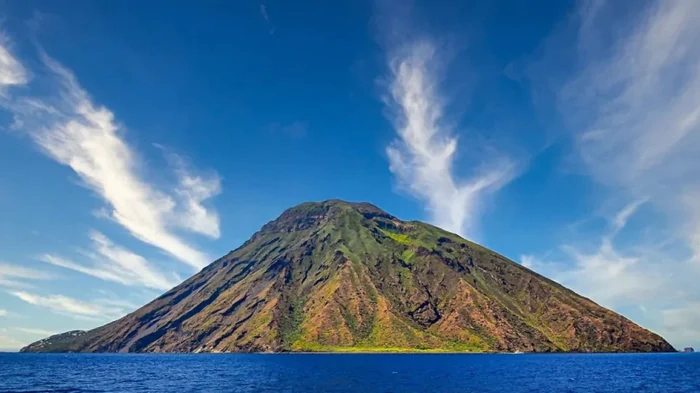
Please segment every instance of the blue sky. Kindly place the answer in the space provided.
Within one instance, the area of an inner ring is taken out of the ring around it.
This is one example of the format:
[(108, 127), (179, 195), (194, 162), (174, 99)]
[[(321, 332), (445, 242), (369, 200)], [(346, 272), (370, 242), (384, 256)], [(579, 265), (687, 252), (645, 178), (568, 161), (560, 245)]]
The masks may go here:
[(237, 246), (288, 207), (305, 201), (335, 198), (371, 202), (402, 218), (428, 221), (483, 244), (666, 336), (677, 348), (700, 343), (700, 83), (700, 1), (543, 1), (535, 8), (520, 1), (474, 2), (312, 2), (256, 1), (209, 4), (149, 2), (136, 8), (127, 2), (0, 2), (0, 200), (0, 348), (15, 349), (51, 333), (96, 327), (138, 307)]

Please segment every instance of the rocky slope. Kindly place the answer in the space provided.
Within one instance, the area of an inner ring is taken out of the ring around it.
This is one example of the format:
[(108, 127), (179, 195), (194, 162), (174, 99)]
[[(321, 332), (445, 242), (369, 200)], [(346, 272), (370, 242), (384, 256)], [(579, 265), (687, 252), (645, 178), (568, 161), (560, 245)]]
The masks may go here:
[(242, 246), (142, 308), (114, 322), (88, 332), (64, 334), (24, 347), (23, 352), (231, 352), (322, 351), (527, 351), (538, 352), (573, 351), (589, 352), (674, 351), (663, 338), (498, 254), (431, 225), (419, 222), (404, 222), (368, 203), (327, 202), (302, 204), (284, 212), (277, 220), (268, 223)]

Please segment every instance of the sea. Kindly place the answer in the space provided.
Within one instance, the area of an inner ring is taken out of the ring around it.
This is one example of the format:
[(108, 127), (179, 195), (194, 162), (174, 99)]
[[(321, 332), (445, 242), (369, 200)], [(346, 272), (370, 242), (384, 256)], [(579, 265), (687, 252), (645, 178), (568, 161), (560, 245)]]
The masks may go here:
[(414, 392), (489, 392), (508, 393), (541, 392), (594, 393), (646, 392), (651, 393), (700, 393), (700, 356), (696, 354), (384, 354), (224, 354), (166, 355), (92, 354), (0, 354), (0, 392), (293, 392), (359, 392), (363, 393)]

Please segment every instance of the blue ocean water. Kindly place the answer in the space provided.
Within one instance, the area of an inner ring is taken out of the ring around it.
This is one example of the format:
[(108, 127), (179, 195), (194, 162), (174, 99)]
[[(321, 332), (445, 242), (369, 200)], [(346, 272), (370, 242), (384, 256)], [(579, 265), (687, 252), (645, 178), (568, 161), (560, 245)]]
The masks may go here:
[(700, 356), (679, 354), (623, 354), (491, 355), (397, 354), (377, 355), (355, 354), (205, 355), (14, 354), (0, 354), (0, 392), (293, 392), (409, 392), (518, 392), (617, 393), (621, 392), (700, 393)]

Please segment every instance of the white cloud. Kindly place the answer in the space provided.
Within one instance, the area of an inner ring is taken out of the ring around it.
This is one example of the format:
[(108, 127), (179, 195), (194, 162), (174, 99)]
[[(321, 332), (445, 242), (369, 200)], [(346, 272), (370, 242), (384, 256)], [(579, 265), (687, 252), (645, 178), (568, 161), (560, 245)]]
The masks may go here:
[(115, 120), (113, 113), (107, 108), (94, 105), (86, 91), (82, 89), (71, 72), (44, 54), (44, 63), (60, 84), (60, 93), (48, 99), (25, 98), (16, 100), (10, 107), (14, 114), (16, 125), (28, 131), (33, 139), (49, 157), (71, 168), (81, 179), (85, 187), (91, 190), (107, 203), (109, 217), (129, 231), (133, 236), (164, 251), (173, 257), (198, 269), (208, 264), (212, 260), (207, 254), (190, 245), (173, 231), (178, 228), (216, 238), (220, 234), (218, 215), (202, 204), (220, 191), (218, 176), (203, 177), (182, 167), (178, 168), (179, 184), (171, 190), (157, 188), (146, 178), (137, 153), (124, 139), (123, 131)]
[(539, 261), (538, 260), (535, 256), (531, 255), (521, 255), (520, 258), (520, 264), (529, 269), (534, 269), (536, 265), (538, 265)]
[[(119, 297), (110, 297), (108, 296), (95, 300), (95, 303), (104, 307), (114, 309), (120, 313), (133, 311), (141, 307), (143, 304), (136, 304), (130, 301), (123, 299)], [(152, 296), (148, 298), (154, 298)]]
[(514, 172), (512, 162), (504, 157), (491, 162), (475, 175), (464, 181), (458, 179), (453, 167), (458, 147), (457, 139), (443, 123), (444, 100), (439, 91), (439, 56), (434, 45), (428, 41), (420, 41), (390, 53), (389, 63), (391, 72), (388, 105), (393, 113), (391, 120), (399, 136), (387, 149), (391, 172), (398, 178), (400, 184), (425, 203), (432, 222), (443, 228), (465, 236), (472, 234), (479, 213), (478, 209), (480, 201), (490, 192), (497, 190), (512, 179)]
[(27, 280), (46, 280), (54, 278), (54, 276), (48, 273), (33, 269), (2, 263), (0, 263), (0, 286), (11, 287), (17, 288), (18, 287), (26, 287), (30, 285), (25, 282)]
[(167, 277), (150, 264), (146, 259), (130, 251), (116, 245), (104, 235), (98, 232), (92, 232), (90, 236), (93, 243), (93, 251), (82, 253), (91, 260), (92, 264), (88, 266), (54, 255), (48, 254), (40, 255), (39, 260), (57, 266), (75, 271), (105, 280), (133, 286), (144, 286), (156, 289), (166, 290), (175, 286), (180, 280), (176, 277)]
[[(670, 307), (683, 308), (700, 297), (700, 268), (692, 268), (690, 249), (695, 250), (695, 260), (700, 261), (700, 153), (700, 42), (700, 2), (693, 0), (664, 1), (653, 0), (640, 7), (620, 7), (617, 2), (583, 1), (572, 19), (550, 37), (530, 71), (537, 97), (541, 99), (549, 91), (553, 91), (556, 105), (567, 128), (571, 130), (577, 155), (584, 171), (596, 182), (605, 186), (609, 200), (634, 200), (610, 220), (610, 229), (606, 229), (593, 250), (578, 246), (566, 248), (568, 260), (540, 264), (539, 269), (556, 276), (566, 285), (606, 305), (616, 307), (637, 307), (642, 301), (649, 314), (658, 316), (656, 329), (677, 341), (679, 336), (662, 325), (661, 319), (672, 314), (660, 312)], [(618, 245), (614, 239), (637, 209), (646, 204), (657, 216), (646, 219), (645, 228)], [(644, 231), (662, 233), (662, 236), (641, 236)]]
[(0, 309), (0, 317), (4, 317), (8, 316), (8, 311), (4, 309)]
[(26, 70), (20, 62), (15, 57), (11, 52), (9, 42), (6, 36), (0, 31), (0, 96), (4, 94), (5, 88), (13, 86), (23, 85), (27, 83), (29, 78)]
[(609, 239), (603, 239), (599, 248), (591, 253), (582, 252), (572, 247), (564, 248), (573, 256), (574, 264), (572, 269), (562, 272), (555, 276), (559, 281), (594, 299), (607, 307), (612, 308), (623, 306), (649, 300), (662, 286), (668, 284), (662, 272), (657, 271), (640, 256), (636, 255), (625, 255), (620, 253)]
[(126, 313), (122, 305), (107, 301), (99, 300), (91, 302), (87, 302), (61, 295), (40, 295), (22, 291), (10, 291), (9, 293), (23, 301), (30, 304), (48, 309), (56, 313), (79, 318), (86, 318), (90, 320), (105, 320), (120, 317)]
[(182, 197), (185, 202), (185, 214), (179, 216), (179, 226), (186, 227), (192, 231), (207, 235), (213, 238), (218, 238), (220, 235), (218, 215), (214, 212), (202, 205), (202, 202), (216, 195), (220, 192), (220, 185), (218, 177), (206, 178), (199, 176), (194, 176), (188, 173), (180, 173), (180, 184), (176, 192)]
[(81, 315), (96, 316), (100, 315), (101, 311), (99, 307), (64, 296), (60, 295), (53, 295), (45, 296), (35, 295), (27, 292), (19, 291), (11, 291), (10, 294), (30, 304), (45, 307), (55, 311)]
[(12, 329), (14, 330), (36, 336), (47, 337), (57, 334), (58, 332), (43, 329), (29, 328), (20, 327), (16, 327)]
[(616, 234), (626, 226), (628, 221), (643, 204), (647, 202), (648, 198), (643, 198), (632, 202), (627, 205), (615, 215), (613, 222), (613, 236)]
[[(573, 266), (569, 268), (558, 267), (558, 272), (554, 273), (557, 280), (587, 295), (604, 305), (611, 308), (621, 305), (633, 304), (648, 300), (655, 295), (667, 285), (672, 282), (670, 275), (658, 268), (660, 262), (666, 260), (658, 257), (659, 252), (648, 246), (639, 247), (635, 250), (629, 250), (621, 251), (614, 246), (615, 238), (626, 226), (629, 220), (648, 199), (643, 198), (628, 203), (609, 219), (610, 227), (609, 233), (602, 236), (599, 247), (592, 252), (583, 252), (572, 246), (561, 247), (573, 260)], [(539, 263), (540, 269), (544, 265)]]
[(219, 218), (217, 212), (206, 207), (202, 203), (221, 193), (221, 184), (219, 176), (215, 173), (203, 174), (192, 171), (184, 158), (171, 152), (166, 152), (170, 162), (174, 168), (178, 179), (178, 184), (174, 193), (179, 197), (181, 209), (174, 217), (173, 225), (216, 239), (220, 237)]
[(598, 241), (598, 245), (591, 250), (586, 251), (577, 246), (565, 245), (560, 248), (565, 253), (560, 261), (545, 261), (532, 256), (525, 256), (522, 261), (529, 263), (528, 267), (551, 277), (557, 281), (599, 302), (606, 307), (613, 308), (638, 304), (642, 302), (659, 300), (661, 295), (664, 299), (680, 300), (683, 296), (677, 291), (668, 290), (670, 285), (681, 284), (678, 276), (682, 270), (668, 269), (668, 265), (676, 263), (669, 257), (667, 249), (668, 242), (657, 238), (655, 234), (649, 237), (656, 239), (657, 243), (650, 243), (639, 234), (635, 236), (642, 244), (621, 249), (615, 245), (616, 238), (625, 228), (629, 220), (645, 202), (644, 198), (625, 205), (608, 219), (610, 228)]
[[(687, 195), (700, 187), (700, 66), (700, 41), (694, 38), (700, 35), (700, 2), (692, 0), (652, 1), (647, 7), (629, 15), (615, 15), (620, 10), (612, 3), (584, 3), (575, 22), (579, 45), (568, 45), (576, 49), (576, 53), (557, 52), (559, 56), (568, 56), (578, 59), (578, 72), (567, 76), (557, 92), (559, 108), (575, 134), (577, 149), (586, 170), (600, 183), (610, 186), (613, 192), (623, 192), (629, 197), (650, 201), (662, 209), (685, 230), (685, 236), (691, 244), (697, 240), (700, 216), (688, 213), (694, 211), (699, 203), (682, 201)], [(608, 23), (613, 16), (625, 22), (620, 24)]]
[(670, 315), (664, 310), (680, 308), (687, 310), (699, 298), (696, 283), (698, 277), (687, 263), (679, 262), (673, 255), (677, 245), (667, 239), (659, 238), (657, 232), (645, 237), (636, 230), (633, 237), (639, 239), (639, 245), (617, 247), (615, 239), (618, 234), (623, 234), (627, 222), (641, 205), (640, 201), (634, 201), (609, 218), (610, 228), (598, 241), (598, 246), (591, 248), (568, 245), (562, 246), (560, 255), (541, 259), (531, 255), (520, 256), (522, 264), (597, 302), (605, 307), (620, 311), (637, 309), (641, 312), (634, 315), (625, 315), (640, 322), (644, 321), (644, 326), (660, 333), (676, 345), (686, 344), (687, 332), (696, 328), (694, 324), (681, 325), (690, 320), (677, 318), (671, 330), (665, 316)]

